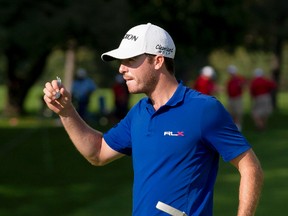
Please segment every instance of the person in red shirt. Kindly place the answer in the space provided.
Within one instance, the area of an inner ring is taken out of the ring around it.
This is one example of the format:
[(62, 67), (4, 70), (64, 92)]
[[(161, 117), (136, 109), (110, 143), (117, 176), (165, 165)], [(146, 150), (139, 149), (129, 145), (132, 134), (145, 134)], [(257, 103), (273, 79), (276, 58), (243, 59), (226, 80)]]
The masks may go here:
[(204, 94), (209, 95), (214, 95), (216, 91), (216, 85), (214, 79), (215, 73), (214, 69), (210, 66), (206, 66), (202, 68), (200, 75), (196, 80), (194, 85), (193, 88), (198, 91)]
[(117, 75), (115, 78), (115, 83), (114, 83), (112, 88), (114, 96), (114, 104), (115, 108), (114, 115), (115, 116), (117, 120), (121, 119), (126, 115), (129, 110), (129, 93), (128, 88), (122, 75)]
[(257, 68), (254, 72), (254, 77), (251, 81), (250, 88), (250, 93), (252, 100), (252, 117), (257, 128), (257, 129), (261, 130), (265, 129), (267, 124), (267, 120), (269, 116), (272, 112), (273, 111), (273, 107), (271, 97), (271, 92), (277, 87), (276, 83), (272, 80), (265, 77), (264, 78), (264, 73), (262, 69), (261, 68)]
[(228, 109), (235, 123), (239, 130), (240, 132), (242, 128), (243, 110), (243, 102), (242, 97), (243, 91), (246, 81), (246, 79), (242, 76), (238, 74), (238, 70), (236, 66), (234, 65), (229, 65), (227, 68), (228, 74), (229, 72), (230, 77), (228, 80), (226, 87), (226, 91), (228, 96)]

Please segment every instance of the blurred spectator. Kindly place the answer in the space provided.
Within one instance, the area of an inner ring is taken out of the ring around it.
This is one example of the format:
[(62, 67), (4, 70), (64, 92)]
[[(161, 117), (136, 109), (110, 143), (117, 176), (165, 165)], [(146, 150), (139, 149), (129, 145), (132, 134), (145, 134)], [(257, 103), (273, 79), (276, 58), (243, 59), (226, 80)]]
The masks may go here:
[(114, 99), (114, 103), (115, 109), (114, 114), (117, 119), (121, 119), (125, 117), (129, 109), (129, 93), (128, 88), (122, 75), (118, 74), (115, 78), (115, 82), (113, 86)]
[(90, 101), (90, 97), (92, 93), (96, 90), (97, 87), (93, 80), (87, 76), (87, 73), (85, 69), (81, 68), (77, 70), (75, 78), (72, 85), (72, 99), (77, 111), (82, 118), (87, 119), (88, 117), (88, 106)]
[(262, 69), (261, 68), (257, 68), (254, 72), (254, 77), (251, 82), (250, 87), (250, 92), (252, 100), (252, 117), (254, 121), (255, 125), (257, 129), (262, 130), (266, 128), (267, 120), (270, 114), (272, 113), (273, 109), (271, 96), (271, 92), (276, 88), (276, 83), (272, 80), (265, 77), (264, 78), (264, 73)]
[(204, 94), (209, 95), (214, 95), (216, 92), (216, 85), (214, 80), (215, 74), (215, 73), (214, 69), (210, 66), (206, 66), (202, 68), (200, 74), (196, 80), (194, 85), (193, 88), (198, 91)]
[(242, 76), (238, 74), (238, 70), (236, 66), (234, 65), (229, 65), (227, 68), (227, 72), (228, 72), (230, 76), (227, 83), (226, 89), (228, 97), (228, 109), (235, 123), (239, 130), (240, 132), (242, 128), (243, 108), (243, 100), (242, 96), (244, 87), (246, 82), (246, 79)]

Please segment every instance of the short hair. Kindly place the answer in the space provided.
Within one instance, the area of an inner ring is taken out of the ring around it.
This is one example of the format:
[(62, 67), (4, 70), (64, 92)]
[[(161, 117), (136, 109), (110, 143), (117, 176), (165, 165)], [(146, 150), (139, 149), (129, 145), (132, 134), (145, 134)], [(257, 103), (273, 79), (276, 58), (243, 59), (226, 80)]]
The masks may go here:
[[(164, 64), (167, 70), (171, 75), (175, 75), (175, 66), (174, 59), (166, 57), (164, 57)], [(153, 58), (157, 55), (149, 54), (145, 53), (146, 56), (147, 54), (149, 62), (152, 62), (152, 58)]]

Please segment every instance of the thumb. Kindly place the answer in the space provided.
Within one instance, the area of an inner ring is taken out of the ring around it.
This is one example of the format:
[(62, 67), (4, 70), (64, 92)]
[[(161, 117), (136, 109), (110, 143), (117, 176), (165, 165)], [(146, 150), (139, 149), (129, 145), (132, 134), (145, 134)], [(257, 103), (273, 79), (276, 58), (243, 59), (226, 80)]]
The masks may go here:
[(64, 85), (61, 85), (60, 90), (61, 95), (66, 98), (71, 99), (71, 93), (66, 89)]

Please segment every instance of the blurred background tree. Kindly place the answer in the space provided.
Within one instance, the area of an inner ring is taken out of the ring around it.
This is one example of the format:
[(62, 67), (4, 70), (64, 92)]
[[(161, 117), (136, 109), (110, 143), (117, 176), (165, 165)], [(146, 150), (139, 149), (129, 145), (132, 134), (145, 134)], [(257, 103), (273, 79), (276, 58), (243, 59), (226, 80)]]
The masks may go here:
[[(44, 72), (48, 57), (54, 49), (59, 49), (66, 50), (69, 41), (74, 40), (77, 47), (86, 46), (95, 49), (97, 53), (108, 45), (112, 41), (116, 41), (115, 31), (120, 31), (122, 27), (121, 23), (125, 21), (126, 12), (128, 7), (121, 1), (114, 0), (106, 1), (82, 0), (83, 1), (71, 0), (65, 0), (61, 1), (53, 0), (41, 0), (37, 1), (27, 0), (0, 0), (0, 52), (3, 56), (4, 60), (3, 74), (5, 75), (3, 80), (8, 89), (7, 92), (7, 102), (3, 112), (7, 115), (19, 115), (24, 114), (23, 104), (29, 90)], [(119, 40), (119, 36), (117, 36), (117, 41)]]
[[(287, 15), (288, 5), (288, 1), (282, 0), (275, 1), (271, 0), (264, 0), (260, 1), (252, 0), (247, 2), (247, 14), (248, 16), (247, 31), (245, 35), (245, 45), (248, 49), (253, 50), (260, 50), (272, 53), (271, 66), (271, 77), (277, 82), (278, 86), (280, 85), (281, 71), (283, 69), (285, 44), (287, 43), (288, 35), (288, 19)], [(277, 88), (272, 95), (274, 107), (277, 108), (277, 93), (279, 89)]]
[(178, 78), (185, 81), (195, 78), (201, 66), (209, 64), (209, 55), (219, 49), (232, 54), (238, 47), (245, 47), (250, 50), (259, 50), (273, 53), (275, 57), (271, 68), (274, 79), (279, 82), (280, 78), (284, 47), (288, 34), (286, 26), (287, 24), (286, 11), (288, 3), (283, 0), (275, 2), (268, 0), (259, 1), (255, 0), (236, 0), (232, 1), (226, 0), (150, 0), (146, 1), (134, 0), (104, 0), (100, 1), (90, 0), (65, 0), (61, 1), (51, 0), (41, 0), (37, 1), (27, 0), (0, 0), (0, 66), (1, 82), (7, 86), (7, 101), (4, 111), (6, 115), (20, 115), (25, 113), (23, 105), (29, 90), (35, 83), (44, 78), (49, 80), (57, 75), (63, 75), (63, 68), (57, 69), (55, 62), (51, 63), (57, 56), (58, 64), (64, 65), (69, 42), (73, 41), (73, 48), (69, 50), (77, 57), (70, 63), (71, 65), (85, 67), (91, 74), (100, 86), (109, 86), (118, 69), (113, 63), (109, 64), (101, 62), (100, 55), (103, 52), (118, 46), (121, 39), (127, 30), (134, 25), (150, 22), (162, 26), (171, 34), (177, 45), (176, 65)]
[[(180, 67), (178, 71), (182, 79), (189, 79), (191, 75), (191, 71), (197, 71), (204, 65), (208, 64), (208, 57), (210, 52), (216, 49), (221, 48), (228, 50), (232, 50), (243, 42), (243, 38), (246, 30), (246, 23), (245, 14), (247, 13), (244, 2), (241, 0), (228, 1), (230, 0), (196, 0), (192, 1), (186, 0), (179, 0), (175, 1), (165, 0), (152, 0), (144, 2), (140, 0), (130, 0), (130, 3), (133, 8), (132, 12), (135, 23), (149, 21), (164, 27), (172, 36), (177, 46), (177, 56), (176, 61)], [(198, 75), (195, 72), (194, 76)]]

